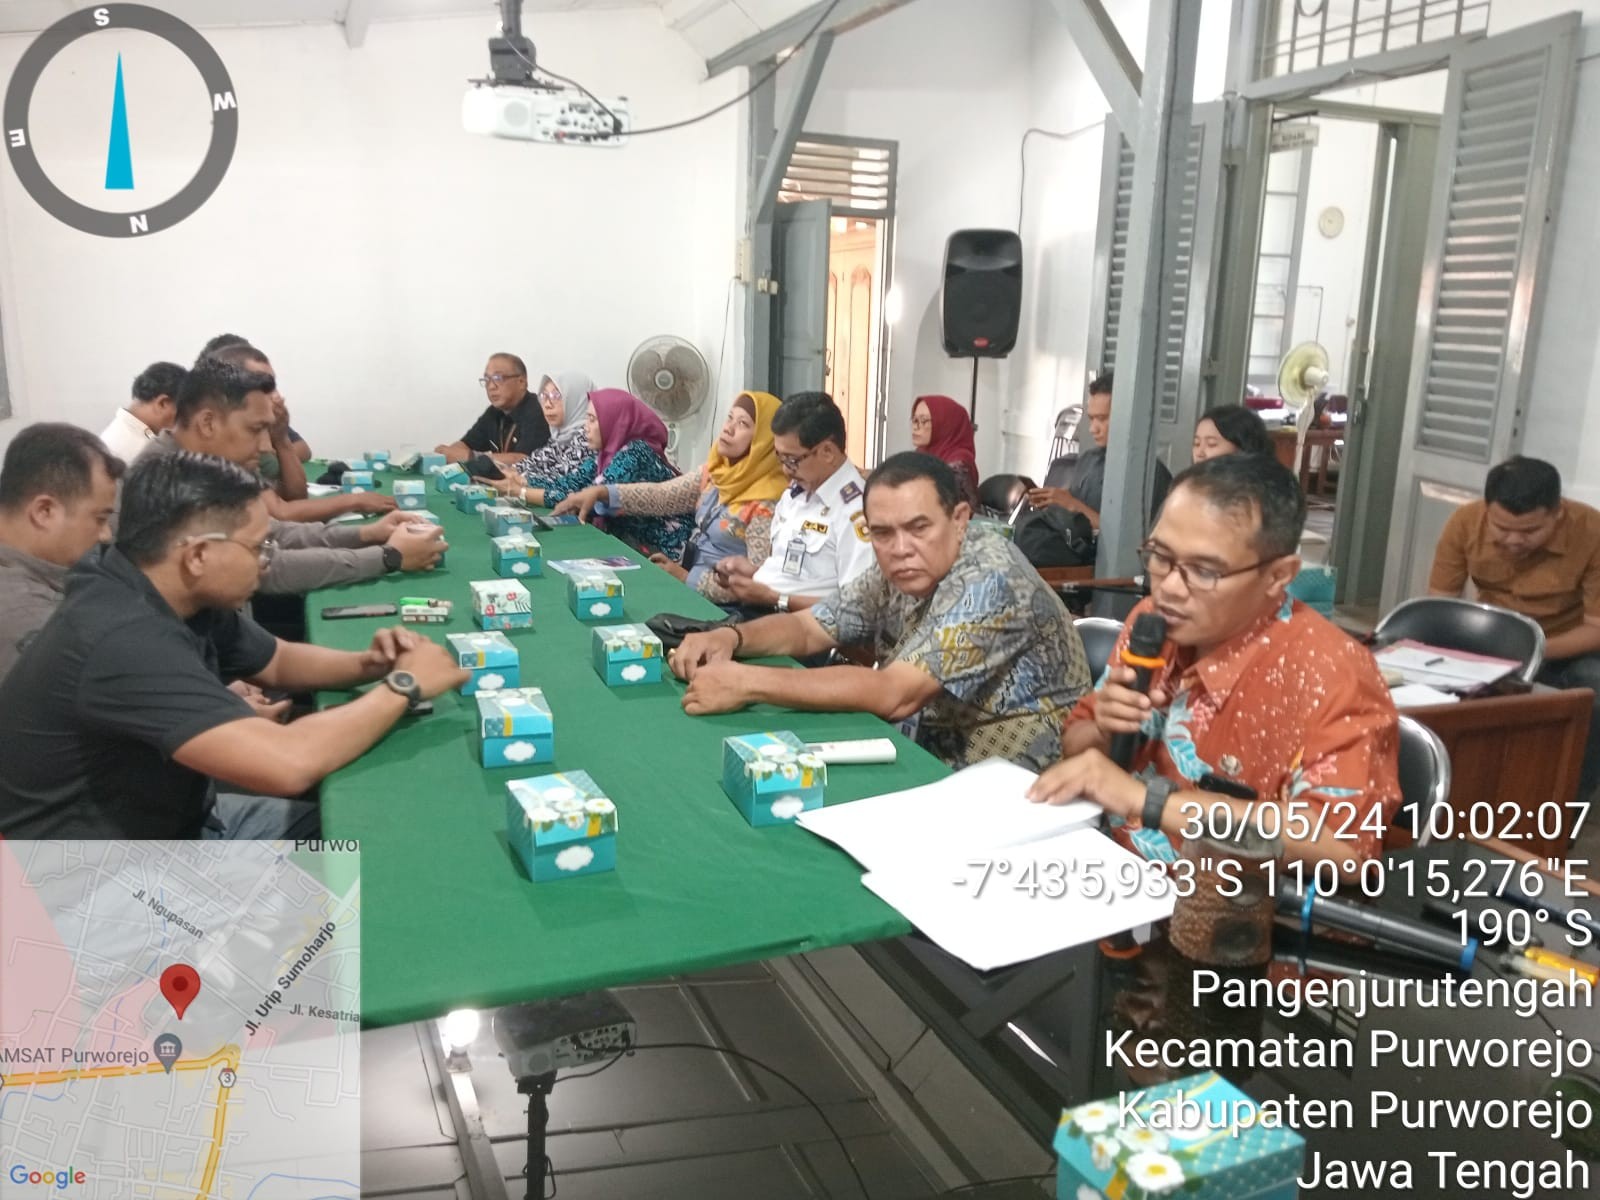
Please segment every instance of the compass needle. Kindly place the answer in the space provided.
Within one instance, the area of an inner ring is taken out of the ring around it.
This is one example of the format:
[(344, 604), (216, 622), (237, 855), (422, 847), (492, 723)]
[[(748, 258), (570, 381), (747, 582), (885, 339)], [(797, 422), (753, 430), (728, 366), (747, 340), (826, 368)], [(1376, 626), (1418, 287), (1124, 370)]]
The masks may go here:
[(107, 154), (105, 184), (106, 190), (132, 190), (134, 186), (122, 55), (118, 53), (109, 145)]

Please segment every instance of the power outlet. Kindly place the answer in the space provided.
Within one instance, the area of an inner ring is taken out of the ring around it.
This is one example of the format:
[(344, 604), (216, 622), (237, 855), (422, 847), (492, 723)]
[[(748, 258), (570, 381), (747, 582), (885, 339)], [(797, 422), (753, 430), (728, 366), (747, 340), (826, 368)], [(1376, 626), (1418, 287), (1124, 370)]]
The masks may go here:
[(736, 244), (736, 277), (742, 284), (750, 284), (753, 280), (753, 246), (751, 238), (745, 237), (738, 240)]

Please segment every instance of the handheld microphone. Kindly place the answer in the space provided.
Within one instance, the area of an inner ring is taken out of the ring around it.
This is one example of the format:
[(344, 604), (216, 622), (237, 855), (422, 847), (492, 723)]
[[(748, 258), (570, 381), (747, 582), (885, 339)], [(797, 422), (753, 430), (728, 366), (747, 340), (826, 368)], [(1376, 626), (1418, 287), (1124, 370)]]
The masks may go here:
[(1478, 939), (1469, 937), (1463, 942), (1457, 937), (1435, 930), (1414, 919), (1376, 911), (1365, 906), (1321, 894), (1314, 887), (1302, 892), (1293, 879), (1282, 878), (1277, 886), (1277, 904), (1279, 913), (1295, 917), (1303, 934), (1309, 934), (1313, 923), (1320, 923), (1342, 931), (1368, 938), (1382, 947), (1406, 952), (1431, 962), (1437, 962), (1464, 973), (1471, 970), (1479, 945)]
[[(1147, 612), (1138, 616), (1134, 622), (1127, 644), (1121, 655), (1122, 664), (1133, 667), (1135, 674), (1134, 689), (1143, 694), (1148, 693), (1155, 674), (1166, 665), (1161, 655), (1166, 636), (1166, 621), (1159, 613)], [(1111, 738), (1109, 756), (1120, 768), (1130, 769), (1142, 737), (1140, 733), (1118, 733)]]

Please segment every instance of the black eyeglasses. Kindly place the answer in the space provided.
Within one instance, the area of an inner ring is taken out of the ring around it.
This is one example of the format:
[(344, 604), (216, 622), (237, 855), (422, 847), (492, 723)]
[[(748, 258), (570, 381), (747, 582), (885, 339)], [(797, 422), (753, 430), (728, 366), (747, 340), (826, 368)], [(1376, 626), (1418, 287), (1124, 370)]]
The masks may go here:
[(1140, 558), (1151, 581), (1162, 579), (1175, 570), (1191, 592), (1211, 592), (1224, 579), (1254, 571), (1287, 556), (1275, 555), (1239, 568), (1223, 571), (1202, 565), (1180, 562), (1164, 551), (1147, 543), (1139, 549)]
[(812, 447), (800, 455), (795, 456), (780, 454), (775, 455), (782, 467), (791, 472), (797, 469), (800, 464), (816, 453), (818, 447)]
[(492, 384), (498, 385), (512, 379), (524, 378), (520, 373), (507, 375), (497, 373), (488, 375), (481, 376), (478, 381), (482, 387), (487, 388)]

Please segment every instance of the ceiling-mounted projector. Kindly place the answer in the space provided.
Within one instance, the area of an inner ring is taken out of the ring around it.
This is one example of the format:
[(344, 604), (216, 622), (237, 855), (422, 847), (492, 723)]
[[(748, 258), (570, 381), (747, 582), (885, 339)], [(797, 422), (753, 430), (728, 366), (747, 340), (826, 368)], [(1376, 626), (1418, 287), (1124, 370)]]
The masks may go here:
[(604, 101), (579, 89), (568, 89), (537, 78), (536, 48), (521, 30), (521, 0), (500, 0), (500, 35), (489, 39), (491, 77), (471, 81), (462, 103), (462, 124), (468, 132), (516, 139), (559, 144), (621, 146), (632, 119), (626, 96)]
[(562, 144), (618, 146), (626, 144), (626, 133), (631, 124), (629, 105), (625, 97), (606, 100), (603, 107), (580, 92), (531, 86), (478, 83), (468, 88), (462, 103), (462, 124), (468, 132), (516, 139)]

